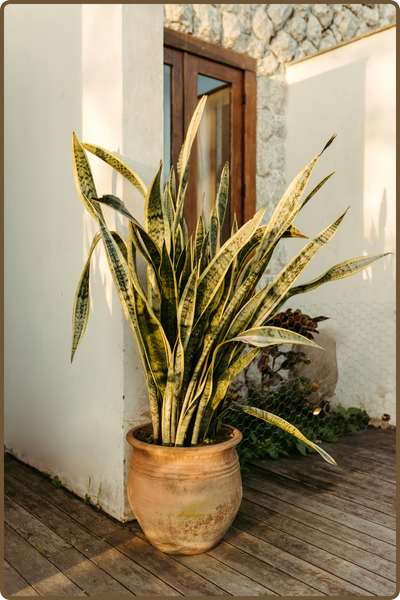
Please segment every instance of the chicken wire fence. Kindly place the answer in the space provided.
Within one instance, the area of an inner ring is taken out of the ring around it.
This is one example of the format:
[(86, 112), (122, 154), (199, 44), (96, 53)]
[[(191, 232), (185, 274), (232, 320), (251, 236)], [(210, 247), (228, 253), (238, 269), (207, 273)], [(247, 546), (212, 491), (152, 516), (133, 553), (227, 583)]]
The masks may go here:
[[(323, 350), (307, 346), (294, 346), (284, 345), (268, 348), (258, 354), (250, 366), (232, 382), (228, 401), (257, 407), (277, 415), (293, 424), (311, 441), (339, 442), (338, 436), (376, 426), (387, 427), (395, 424), (395, 313), (393, 303), (377, 303), (337, 304), (307, 305), (306, 309), (289, 314), (293, 324), (296, 320), (305, 327), (292, 329), (314, 340)], [(223, 421), (237, 427), (244, 435), (238, 451), (241, 462), (268, 455), (274, 458), (296, 448), (303, 454), (310, 450), (304, 443), (282, 430), (242, 411), (229, 411)], [(288, 319), (273, 325), (291, 327)], [(327, 317), (319, 321), (317, 317)], [(308, 322), (305, 315), (311, 318)]]

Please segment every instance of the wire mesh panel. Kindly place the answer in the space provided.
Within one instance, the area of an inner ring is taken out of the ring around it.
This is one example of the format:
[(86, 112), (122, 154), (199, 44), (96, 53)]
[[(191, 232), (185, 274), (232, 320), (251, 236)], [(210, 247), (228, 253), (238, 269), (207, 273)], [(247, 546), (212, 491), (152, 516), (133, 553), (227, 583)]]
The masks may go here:
[[(305, 311), (293, 311), (299, 322), (310, 324), (302, 330), (291, 328), (312, 340), (325, 350), (304, 346), (281, 345), (261, 351), (247, 369), (232, 384), (228, 401), (236, 401), (260, 408), (281, 417), (297, 427), (310, 441), (337, 442), (340, 435), (361, 430), (374, 425), (395, 425), (395, 344), (394, 307), (392, 303), (329, 304), (308, 305), (306, 315), (310, 317), (309, 322), (305, 318)], [(294, 448), (305, 454), (312, 449), (283, 430), (242, 412), (229, 411), (225, 421), (238, 427), (243, 435), (243, 441), (238, 450), (242, 462), (266, 455), (276, 458)], [(290, 328), (290, 323), (287, 319), (276, 325)], [(312, 333), (312, 337), (307, 336), (307, 331)]]

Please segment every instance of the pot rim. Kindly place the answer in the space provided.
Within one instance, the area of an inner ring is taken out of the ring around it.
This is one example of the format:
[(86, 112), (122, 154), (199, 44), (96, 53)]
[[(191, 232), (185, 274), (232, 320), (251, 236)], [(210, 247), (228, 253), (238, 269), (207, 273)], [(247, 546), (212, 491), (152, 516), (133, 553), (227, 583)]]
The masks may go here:
[(157, 454), (171, 453), (172, 455), (181, 454), (193, 455), (200, 452), (206, 454), (210, 454), (218, 452), (223, 452), (238, 445), (242, 440), (243, 437), (241, 432), (237, 429), (227, 424), (221, 424), (225, 427), (229, 428), (234, 432), (234, 436), (225, 442), (203, 446), (187, 447), (175, 447), (150, 444), (139, 440), (134, 436), (134, 432), (136, 432), (140, 429), (153, 423), (148, 422), (131, 429), (126, 435), (126, 439), (130, 445), (136, 449)]

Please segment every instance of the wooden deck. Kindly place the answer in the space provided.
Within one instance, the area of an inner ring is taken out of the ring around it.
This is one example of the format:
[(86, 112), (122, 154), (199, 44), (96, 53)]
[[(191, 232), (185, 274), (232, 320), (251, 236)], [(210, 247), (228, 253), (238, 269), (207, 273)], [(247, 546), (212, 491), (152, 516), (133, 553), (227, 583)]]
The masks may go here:
[[(261, 460), (243, 475), (243, 501), (236, 520), (220, 544), (206, 554), (188, 557), (168, 556), (154, 549), (147, 541), (136, 521), (123, 525), (91, 508), (65, 489), (53, 487), (48, 479), (9, 455), (5, 459), (5, 587), (4, 596), (81, 596), (85, 595), (140, 596), (270, 596), (395, 596), (395, 430), (369, 430), (343, 439), (341, 444), (323, 444), (341, 466), (332, 468), (317, 455), (278, 460)], [(37, 546), (44, 548), (45, 557), (38, 551)]]

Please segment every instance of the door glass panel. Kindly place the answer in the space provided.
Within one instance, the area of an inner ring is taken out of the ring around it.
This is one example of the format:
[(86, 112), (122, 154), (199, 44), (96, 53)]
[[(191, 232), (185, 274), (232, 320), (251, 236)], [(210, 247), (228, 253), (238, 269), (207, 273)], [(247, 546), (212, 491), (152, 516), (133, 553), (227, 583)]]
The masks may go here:
[(172, 69), (170, 65), (164, 64), (164, 85), (163, 108), (163, 121), (164, 125), (163, 146), (163, 186), (164, 188), (168, 179), (171, 166), (171, 120), (172, 122), (171, 113), (171, 79)]
[(230, 85), (225, 82), (221, 80), (213, 78), (198, 74), (198, 91), (197, 91), (199, 99), (202, 95), (211, 93), (222, 87)]
[[(231, 162), (230, 152), (231, 142), (230, 136), (231, 108), (231, 91), (230, 84), (225, 82), (198, 74), (198, 98), (206, 93), (208, 97), (198, 131), (197, 136), (198, 168), (197, 195), (197, 215), (202, 214), (208, 228), (210, 214), (215, 204), (216, 196), (219, 187), (221, 172), (226, 162)], [(228, 203), (222, 233), (222, 244), (229, 237), (231, 220), (230, 209), (230, 197)]]

